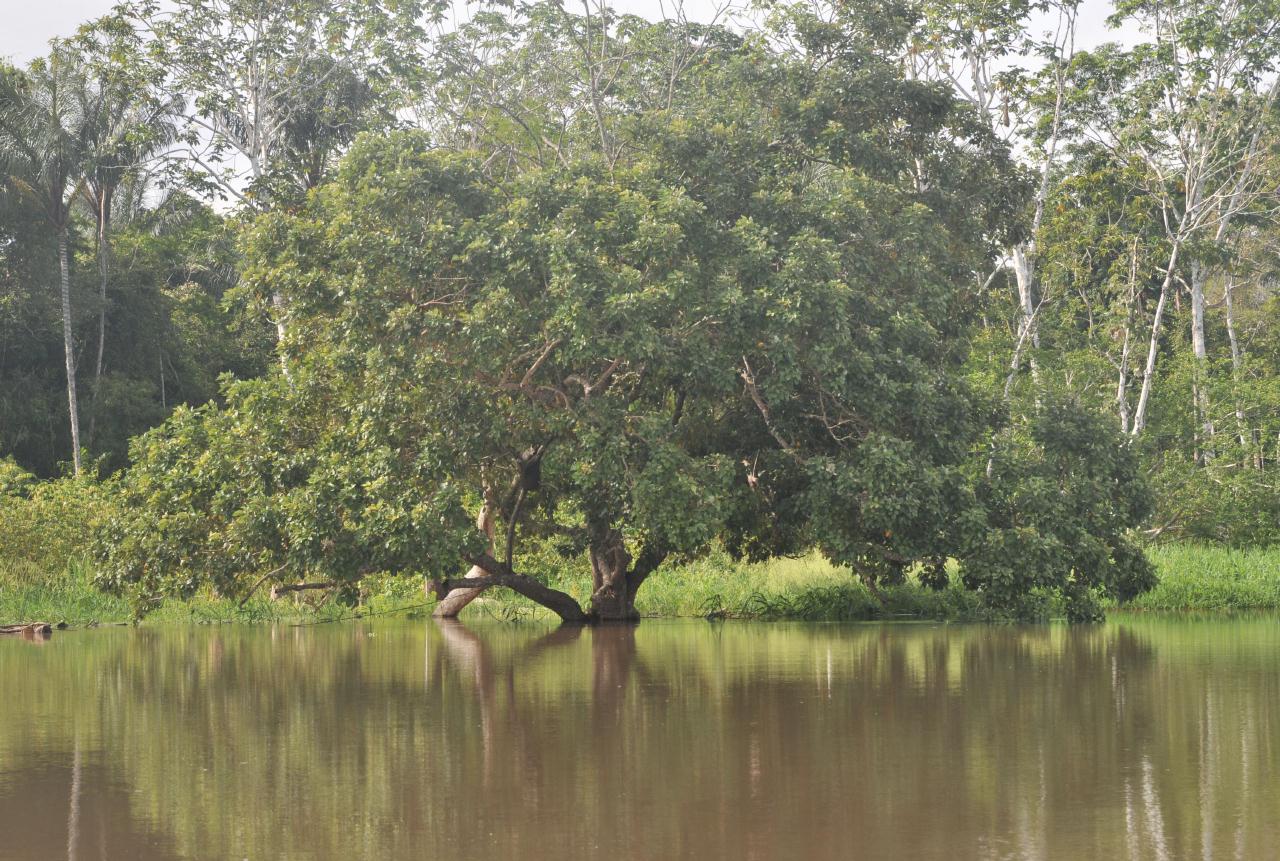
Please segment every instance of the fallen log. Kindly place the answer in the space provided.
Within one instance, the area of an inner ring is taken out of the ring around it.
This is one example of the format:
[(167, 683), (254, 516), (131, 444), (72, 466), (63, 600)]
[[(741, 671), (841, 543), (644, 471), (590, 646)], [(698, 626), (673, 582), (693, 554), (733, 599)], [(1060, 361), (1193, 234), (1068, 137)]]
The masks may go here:
[(34, 637), (36, 636), (47, 637), (52, 634), (53, 628), (49, 623), (40, 622), (38, 623), (32, 623), (16, 625), (0, 625), (0, 634), (18, 635), (28, 637)]

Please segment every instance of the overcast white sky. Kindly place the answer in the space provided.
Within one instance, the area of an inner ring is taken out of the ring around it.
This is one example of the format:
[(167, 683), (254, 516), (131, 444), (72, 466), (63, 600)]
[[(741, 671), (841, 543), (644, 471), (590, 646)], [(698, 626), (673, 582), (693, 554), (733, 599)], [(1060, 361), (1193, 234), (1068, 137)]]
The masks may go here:
[[(70, 35), (83, 22), (107, 13), (116, 0), (0, 0), (0, 56), (18, 64), (23, 64), (44, 52), (48, 41), (53, 37)], [(1107, 30), (1103, 22), (1110, 9), (1109, 0), (1084, 0), (1077, 43), (1080, 48), (1091, 47), (1099, 42), (1116, 39), (1116, 35)], [(660, 16), (660, 0), (614, 0), (617, 8), (636, 13), (652, 19)], [(713, 6), (711, 0), (686, 0), (686, 9), (690, 17), (698, 18), (700, 10), (704, 16)]]

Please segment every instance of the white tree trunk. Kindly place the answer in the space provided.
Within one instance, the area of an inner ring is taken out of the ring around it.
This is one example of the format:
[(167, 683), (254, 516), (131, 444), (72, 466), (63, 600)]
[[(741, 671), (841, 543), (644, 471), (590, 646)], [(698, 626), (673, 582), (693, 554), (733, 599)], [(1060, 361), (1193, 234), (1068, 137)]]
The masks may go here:
[(105, 338), (105, 319), (110, 263), (109, 231), (110, 227), (110, 198), (104, 194), (101, 201), (98, 222), (97, 255), (99, 282), (99, 299), (100, 303), (98, 335), (94, 382), (95, 386), (95, 395), (102, 374)]
[(1143, 374), (1143, 381), (1138, 403), (1134, 414), (1130, 434), (1136, 438), (1145, 430), (1148, 409), (1156, 365), (1163, 319), (1180, 251), (1180, 241), (1175, 238), (1170, 254), (1170, 257), (1153, 318), (1147, 356)]
[[(1037, 312), (1034, 283), (1035, 273), (1031, 249), (1025, 244), (1020, 244), (1012, 249), (1012, 260), (1019, 300), (1019, 310), (1017, 335), (1003, 392), (1005, 400), (1009, 400), (1013, 384), (1022, 363), (1023, 356), (1028, 347), (1038, 349), (1040, 345), (1036, 317)], [(1039, 386), (1039, 370), (1034, 353), (1028, 361), (1033, 382)]]
[(1127, 393), (1129, 381), (1129, 369), (1132, 334), (1132, 322), (1130, 319), (1126, 325), (1118, 371), (1116, 399), (1122, 433), (1128, 433), (1130, 429), (1130, 411)]
[[(1235, 325), (1233, 296), (1234, 276), (1228, 273), (1224, 287), (1225, 316), (1232, 363), (1233, 391), (1238, 440), (1243, 451), (1249, 451), (1251, 442), (1239, 389), (1241, 383), (1243, 359)], [(1254, 453), (1254, 467), (1260, 468), (1260, 453)]]
[(1127, 300), (1121, 357), (1117, 366), (1118, 374), (1116, 400), (1122, 433), (1128, 434), (1130, 430), (1130, 409), (1128, 397), (1128, 389), (1130, 378), (1133, 335), (1133, 330), (1136, 313), (1138, 291), (1137, 286), (1137, 240), (1135, 239), (1131, 253)]
[(1214, 431), (1208, 400), (1208, 359), (1205, 335), (1205, 318), (1206, 314), (1205, 285), (1207, 278), (1207, 269), (1199, 260), (1192, 262), (1190, 284), (1192, 319), (1191, 330), (1193, 354), (1193, 405), (1196, 419), (1200, 426), (1202, 449), (1198, 454), (1198, 459), (1206, 461), (1212, 458), (1211, 447)]
[(271, 300), (275, 318), (275, 326), (277, 334), (277, 346), (280, 350), (279, 357), (281, 368), (287, 381), (290, 377), (290, 372), (285, 354), (281, 348), (286, 336), (286, 302), (284, 296), (277, 292), (273, 292)]

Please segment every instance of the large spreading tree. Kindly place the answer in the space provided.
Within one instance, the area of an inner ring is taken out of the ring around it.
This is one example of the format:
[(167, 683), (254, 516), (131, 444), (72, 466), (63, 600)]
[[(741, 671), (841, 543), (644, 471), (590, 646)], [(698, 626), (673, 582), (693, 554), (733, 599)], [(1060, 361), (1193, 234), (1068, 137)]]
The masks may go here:
[[(430, 579), (449, 614), (485, 587), (510, 587), (572, 621), (633, 619), (640, 585), (668, 556), (697, 554), (719, 539), (735, 554), (758, 557), (816, 547), (875, 586), (920, 567), (930, 583), (945, 583), (948, 558), (993, 605), (1021, 609), (1030, 593), (1061, 593), (1073, 618), (1095, 617), (1100, 595), (1127, 596), (1149, 584), (1150, 569), (1124, 536), (1143, 511), (1143, 485), (1131, 455), (1101, 424), (1045, 395), (1045, 409), (1026, 425), (1001, 427), (1000, 409), (965, 384), (965, 364), (979, 278), (1011, 230), (1025, 184), (988, 128), (941, 86), (903, 79), (889, 52), (864, 34), (794, 15), (778, 24), (800, 54), (726, 36), (705, 50), (686, 88), (700, 99), (639, 109), (610, 118), (607, 153), (587, 146), (497, 177), (485, 152), (443, 152), (426, 133), (371, 134), (358, 141), (333, 180), (313, 191), (302, 208), (260, 216), (247, 238), (245, 280), (263, 296), (284, 296), (293, 321), (281, 345), (291, 373), (227, 385), (225, 405), (183, 411), (138, 441), (120, 491), (127, 507), (102, 536), (108, 582), (148, 603), (211, 583), (225, 594), (302, 579), (348, 587), (376, 571), (418, 571)], [(521, 572), (521, 548), (552, 535), (589, 556), (593, 579), (589, 607)]]

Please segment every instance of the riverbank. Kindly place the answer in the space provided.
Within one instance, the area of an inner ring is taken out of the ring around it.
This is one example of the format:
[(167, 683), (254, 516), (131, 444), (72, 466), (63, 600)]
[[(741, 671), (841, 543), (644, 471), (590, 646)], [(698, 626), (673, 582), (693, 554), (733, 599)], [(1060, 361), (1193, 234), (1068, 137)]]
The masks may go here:
[[(1000, 621), (1000, 617), (982, 607), (977, 596), (954, 585), (937, 593), (912, 583), (881, 589), (883, 602), (845, 571), (814, 555), (749, 564), (735, 563), (720, 553), (688, 564), (665, 566), (647, 581), (636, 602), (641, 613), (649, 617), (695, 617), (822, 621), (861, 621), (877, 619), (926, 619), (960, 621)], [(1122, 608), (1133, 611), (1195, 611), (1280, 610), (1280, 549), (1236, 549), (1190, 545), (1166, 545), (1148, 550), (1160, 578), (1156, 588)], [(431, 608), (416, 579), (387, 577), (368, 582), (359, 607), (341, 606), (314, 593), (272, 601), (263, 594), (242, 603), (206, 595), (187, 601), (168, 601), (148, 618), (155, 621), (206, 623), (328, 620), (371, 615), (429, 613)], [(24, 563), (0, 564), (0, 623), (65, 622), (73, 626), (129, 622), (133, 616), (128, 601), (95, 590), (89, 565), (75, 560), (54, 574)], [(474, 603), (466, 615), (511, 620), (536, 617), (541, 610), (504, 589)], [(550, 582), (586, 604), (587, 578), (576, 571)], [(1046, 619), (1058, 615), (1048, 602), (1042, 609)]]

